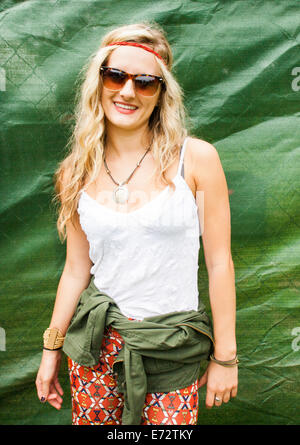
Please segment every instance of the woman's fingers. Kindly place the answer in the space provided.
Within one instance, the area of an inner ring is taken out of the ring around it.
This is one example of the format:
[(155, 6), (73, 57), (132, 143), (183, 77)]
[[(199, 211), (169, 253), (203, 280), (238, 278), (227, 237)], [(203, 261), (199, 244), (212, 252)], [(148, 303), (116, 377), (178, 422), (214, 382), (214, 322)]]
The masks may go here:
[(38, 396), (41, 402), (44, 403), (46, 402), (49, 394), (50, 382), (46, 380), (43, 380), (43, 381), (39, 379), (36, 384), (38, 393)]
[(206, 371), (199, 380), (199, 388), (203, 386), (207, 383), (207, 371)]
[(232, 388), (231, 391), (231, 397), (236, 397), (237, 395), (237, 389), (238, 391), (237, 386), (236, 386)]
[(47, 401), (50, 405), (57, 409), (60, 409), (63, 401), (61, 395), (63, 395), (63, 390), (58, 380), (55, 381), (55, 384), (52, 384), (48, 381), (43, 381), (39, 378), (37, 378), (36, 383), (37, 390), (38, 396), (41, 402), (44, 403)]
[(58, 400), (56, 396), (54, 395), (50, 396), (49, 396), (47, 401), (50, 405), (59, 410), (60, 409), (61, 409), (62, 404), (62, 400)]
[(60, 364), (61, 359), (61, 355), (60, 351), (48, 351), (44, 350), (43, 352), (41, 364), (38, 372), (36, 380), (36, 384), (38, 396), (41, 402), (47, 402), (57, 409), (61, 409), (63, 390), (58, 379), (58, 372)]
[(220, 393), (216, 393), (214, 396), (214, 405), (218, 407), (222, 405), (223, 399), (223, 395)]
[(36, 381), (36, 385), (38, 397), (39, 398), (41, 402), (45, 402), (46, 400), (46, 399), (43, 393), (42, 383), (38, 377), (37, 377)]
[(222, 399), (224, 403), (228, 403), (231, 397), (231, 393), (230, 391), (226, 391), (223, 395)]
[(215, 399), (215, 395), (214, 391), (212, 391), (207, 388), (206, 399), (206, 407), (209, 409), (213, 407), (214, 405)]
[(50, 405), (59, 410), (61, 407), (62, 403), (58, 401), (56, 397), (52, 399), (53, 398), (49, 398), (51, 397), (49, 396), (47, 401)]
[(218, 407), (222, 405), (222, 403), (228, 403), (233, 396), (232, 395), (232, 391), (227, 390), (222, 392), (219, 392), (215, 390), (211, 390), (207, 389), (206, 402), (206, 407), (209, 408), (213, 408), (211, 407), (216, 406)]
[(63, 400), (61, 396), (55, 391), (48, 395), (47, 401), (52, 401), (56, 400), (57, 401), (61, 404)]
[(54, 384), (57, 392), (62, 396), (63, 396), (64, 392), (59, 382), (58, 378), (56, 378)]
[(47, 400), (49, 404), (57, 409), (60, 409), (63, 401), (62, 397), (59, 394), (54, 384), (52, 386), (51, 384), (50, 392), (48, 396)]
[(217, 364), (210, 363), (205, 374), (201, 377), (200, 382), (202, 387), (206, 383), (207, 388), (206, 395), (206, 407), (209, 409), (214, 406), (218, 407), (222, 405), (222, 403), (228, 403), (232, 397), (236, 397), (237, 393), (237, 378), (235, 374), (236, 370), (228, 369), (224, 369)]

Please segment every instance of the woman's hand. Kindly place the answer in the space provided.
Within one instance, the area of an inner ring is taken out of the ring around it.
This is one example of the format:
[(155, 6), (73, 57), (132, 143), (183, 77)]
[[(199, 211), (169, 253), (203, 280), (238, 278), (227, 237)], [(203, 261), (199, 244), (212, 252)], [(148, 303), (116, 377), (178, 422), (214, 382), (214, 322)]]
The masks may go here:
[(63, 395), (63, 390), (58, 380), (58, 375), (61, 359), (61, 350), (55, 351), (50, 351), (44, 350), (39, 370), (37, 376), (36, 380), (36, 384), (38, 396), (41, 402), (47, 402), (55, 408), (59, 410), (61, 407), (63, 400), (61, 396)]
[[(220, 406), (223, 402), (226, 403), (233, 397), (236, 397), (237, 393), (238, 381), (238, 366), (228, 367), (223, 366), (211, 361), (210, 362), (206, 371), (200, 379), (199, 383), (201, 387), (207, 384), (206, 407), (209, 409), (215, 406)], [(216, 400), (215, 397), (216, 397), (221, 401)]]

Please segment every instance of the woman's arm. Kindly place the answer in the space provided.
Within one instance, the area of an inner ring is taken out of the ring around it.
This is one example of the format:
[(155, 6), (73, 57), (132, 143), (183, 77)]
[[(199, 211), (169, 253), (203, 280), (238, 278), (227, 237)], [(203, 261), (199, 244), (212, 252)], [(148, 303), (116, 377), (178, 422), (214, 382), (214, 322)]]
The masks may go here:
[(88, 286), (91, 277), (90, 270), (92, 263), (89, 257), (89, 244), (85, 235), (79, 223), (78, 215), (76, 215), (75, 226), (74, 228), (71, 222), (67, 222), (66, 228), (67, 232), (66, 262), (59, 283), (53, 313), (49, 327), (57, 327), (65, 335), (77, 305), (79, 297), (83, 290)]
[[(51, 320), (49, 327), (53, 327), (57, 328), (65, 335), (77, 305), (80, 294), (88, 285), (91, 277), (90, 270), (92, 263), (89, 257), (89, 244), (79, 222), (78, 213), (73, 224), (69, 221), (66, 226), (67, 236), (66, 261), (58, 286), (54, 307)], [(58, 380), (58, 375), (61, 359), (61, 350), (53, 351), (43, 350), (42, 358), (36, 381), (37, 392), (39, 397), (42, 402), (48, 401), (51, 405), (57, 409), (61, 409), (63, 391)]]
[[(209, 295), (213, 320), (213, 324), (215, 344), (214, 355), (220, 361), (232, 360), (236, 355), (236, 338), (235, 334), (236, 314), (236, 300), (234, 267), (231, 254), (231, 228), (229, 198), (226, 179), (217, 151), (210, 143), (193, 138), (190, 143), (194, 178), (196, 189), (196, 197), (199, 213), (199, 218), (205, 259), (209, 281)], [(225, 368), (215, 363), (209, 363), (215, 378), (211, 382), (213, 387), (208, 387), (208, 406), (214, 405), (214, 395), (222, 393), (223, 401), (227, 402), (231, 396), (236, 396), (237, 380), (237, 367), (231, 368)], [(224, 375), (223, 380), (220, 374)]]

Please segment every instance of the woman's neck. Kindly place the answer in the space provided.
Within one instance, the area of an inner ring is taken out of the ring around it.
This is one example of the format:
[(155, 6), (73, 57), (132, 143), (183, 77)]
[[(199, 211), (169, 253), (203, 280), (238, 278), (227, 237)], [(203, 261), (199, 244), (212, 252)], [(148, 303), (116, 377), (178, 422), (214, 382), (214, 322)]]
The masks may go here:
[(107, 159), (122, 161), (123, 159), (127, 159), (132, 156), (135, 160), (138, 153), (142, 155), (149, 146), (151, 142), (151, 136), (149, 131), (147, 126), (147, 128), (136, 129), (135, 131), (128, 131), (120, 128), (112, 130), (107, 129), (106, 145), (105, 150)]

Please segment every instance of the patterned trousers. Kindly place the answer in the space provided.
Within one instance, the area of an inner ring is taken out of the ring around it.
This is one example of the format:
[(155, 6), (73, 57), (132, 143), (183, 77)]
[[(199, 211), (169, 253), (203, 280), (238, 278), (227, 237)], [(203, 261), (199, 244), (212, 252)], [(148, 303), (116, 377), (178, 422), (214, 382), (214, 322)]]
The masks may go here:
[[(72, 425), (120, 425), (124, 402), (123, 395), (117, 391), (117, 384), (112, 369), (112, 364), (123, 346), (124, 341), (120, 334), (110, 327), (106, 328), (100, 352), (99, 363), (93, 367), (82, 366), (72, 360), (68, 356), (68, 368), (71, 386), (72, 406)], [(141, 425), (193, 425), (197, 423), (198, 409), (198, 379), (193, 384), (185, 388), (163, 393), (147, 393), (142, 413)]]

